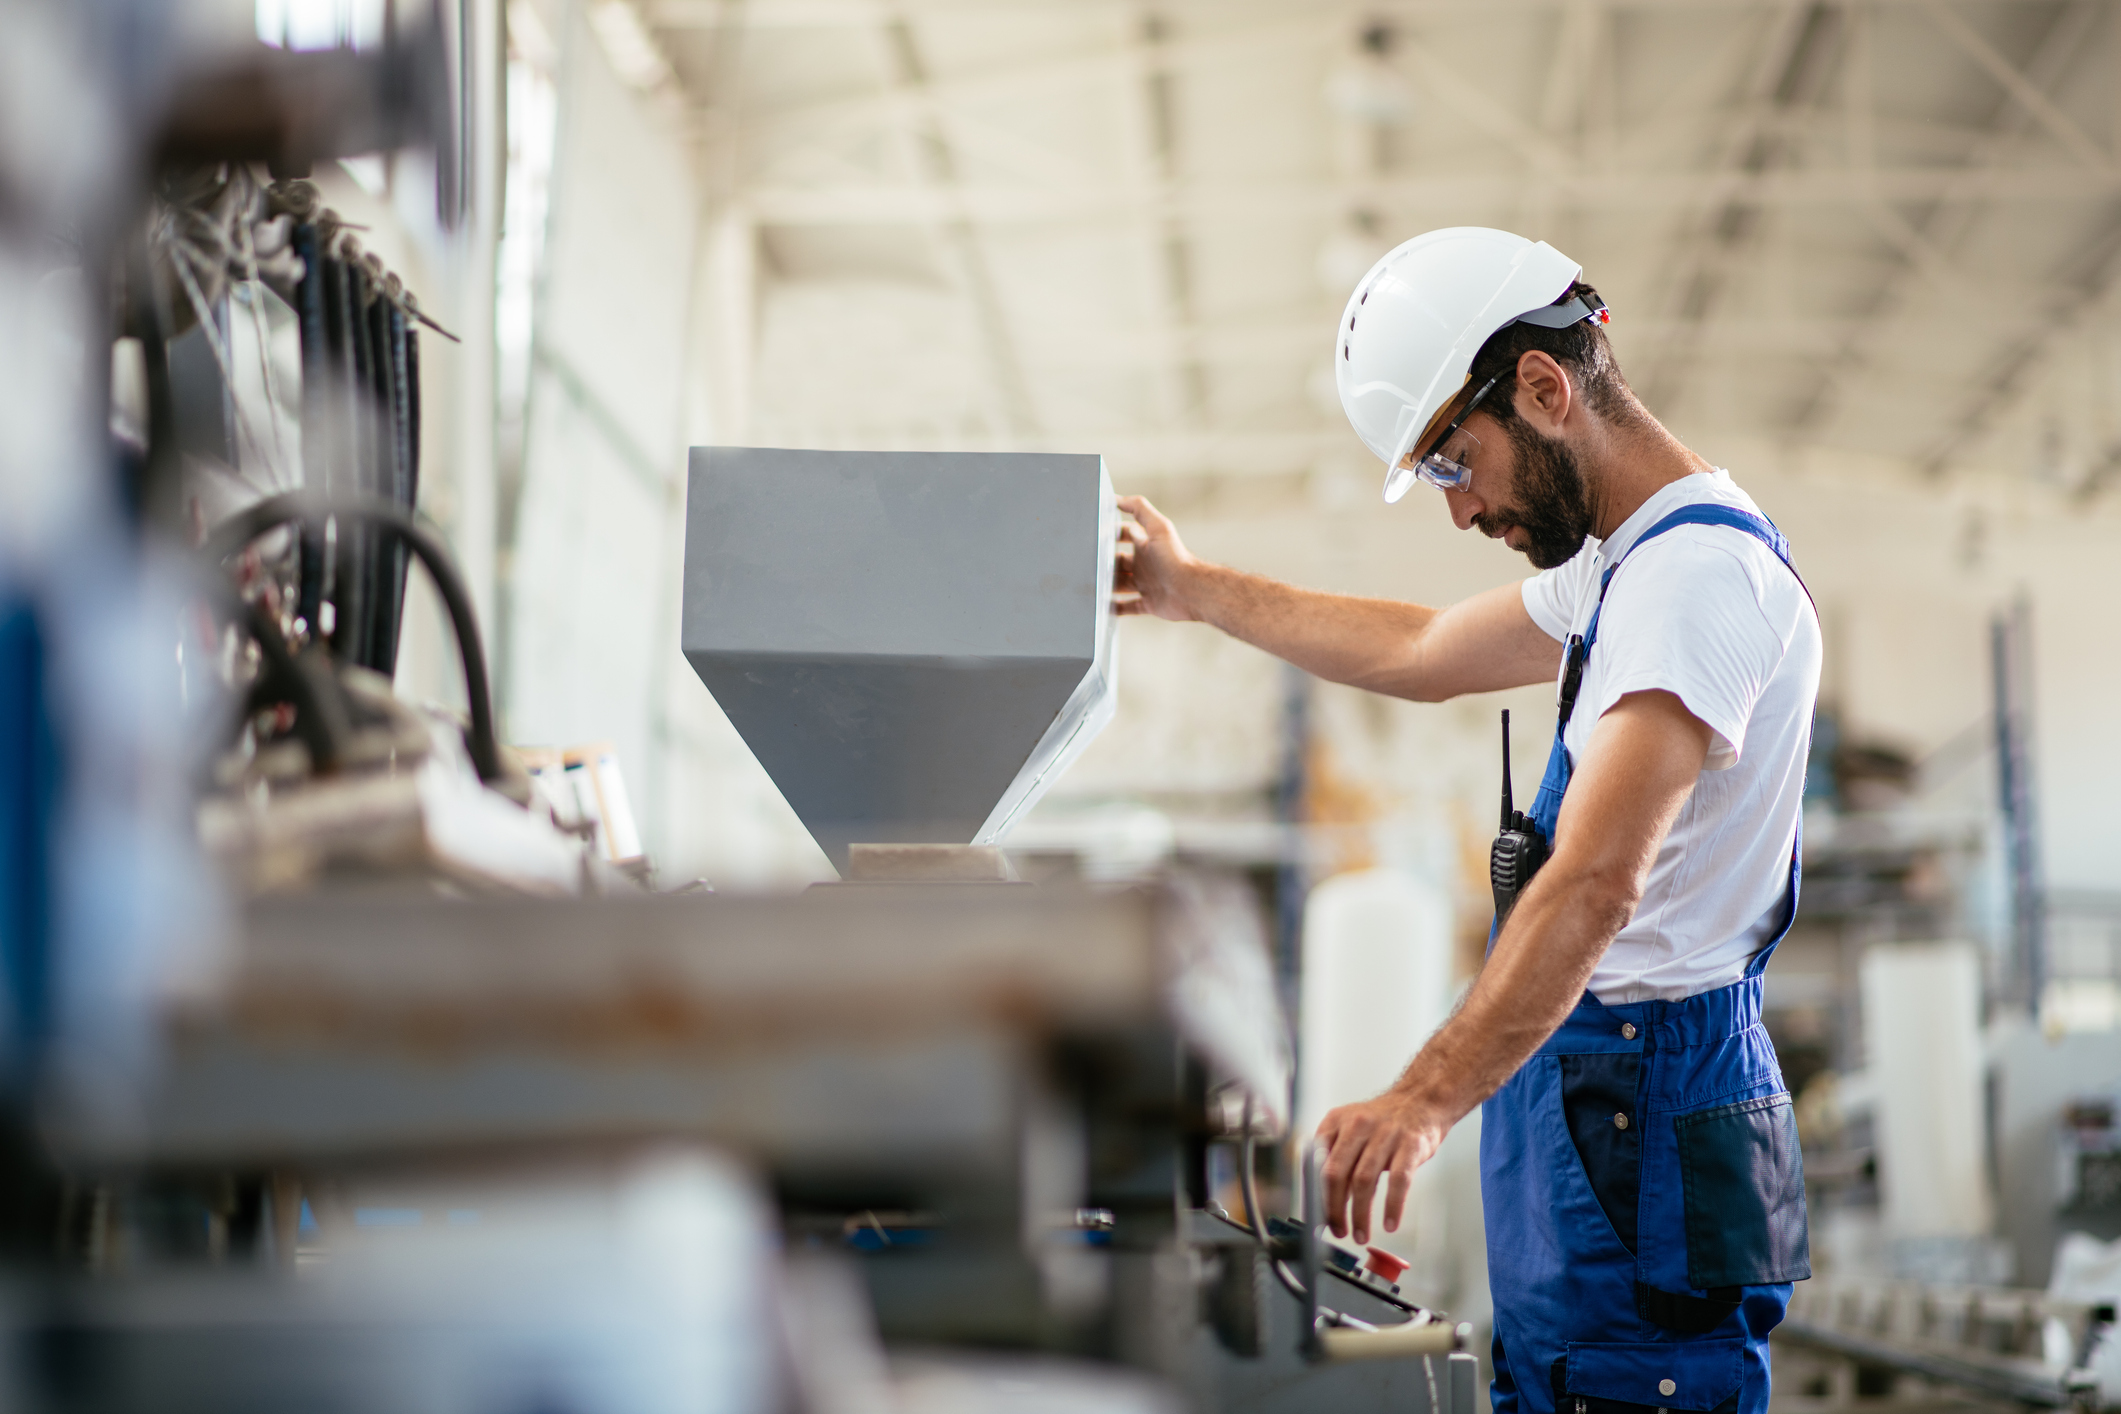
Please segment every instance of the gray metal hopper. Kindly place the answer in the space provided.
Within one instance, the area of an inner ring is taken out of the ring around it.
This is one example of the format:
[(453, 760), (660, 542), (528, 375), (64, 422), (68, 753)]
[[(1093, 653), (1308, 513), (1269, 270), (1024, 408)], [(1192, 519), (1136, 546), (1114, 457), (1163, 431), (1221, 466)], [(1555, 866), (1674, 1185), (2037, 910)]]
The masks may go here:
[(690, 452), (682, 631), (683, 654), (816, 840), (843, 874), (852, 842), (996, 843), (1103, 727), (1114, 711), (1111, 587), (1117, 511), (1101, 458), (1093, 455), (847, 452), (707, 447)]

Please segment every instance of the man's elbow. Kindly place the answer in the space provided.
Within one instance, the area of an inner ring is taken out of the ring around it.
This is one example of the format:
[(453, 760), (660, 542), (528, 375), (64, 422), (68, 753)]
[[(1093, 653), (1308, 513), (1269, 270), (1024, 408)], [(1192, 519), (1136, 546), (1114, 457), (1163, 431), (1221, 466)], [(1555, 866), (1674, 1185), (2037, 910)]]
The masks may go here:
[(1448, 674), (1439, 673), (1417, 639), (1404, 653), (1395, 653), (1373, 664), (1369, 682), (1359, 685), (1378, 693), (1417, 703), (1437, 704), (1449, 701), (1462, 694), (1463, 685), (1447, 681)]
[(1632, 919), (1643, 893), (1643, 880), (1640, 870), (1621, 862), (1585, 861), (1555, 872), (1562, 876), (1555, 881), (1565, 887), (1574, 907), (1606, 931), (1616, 933)]
[(1453, 700), (1459, 693), (1416, 672), (1394, 670), (1367, 675), (1351, 679), (1349, 685), (1365, 691), (1416, 703), (1437, 704)]
[(1423, 677), (1412, 685), (1411, 690), (1405, 694), (1410, 700), (1427, 704), (1439, 704), (1452, 701), (1466, 694), (1462, 685), (1441, 681), (1432, 675)]

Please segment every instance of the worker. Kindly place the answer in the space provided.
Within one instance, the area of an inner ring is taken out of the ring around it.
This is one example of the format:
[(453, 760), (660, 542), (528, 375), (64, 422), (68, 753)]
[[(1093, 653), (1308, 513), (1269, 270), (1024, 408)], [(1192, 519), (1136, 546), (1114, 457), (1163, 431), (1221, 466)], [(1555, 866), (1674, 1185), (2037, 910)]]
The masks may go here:
[(1637, 399), (1614, 360), (1605, 305), (1577, 265), (1547, 245), (1494, 229), (1452, 228), (1417, 236), (1380, 259), (1351, 296), (1332, 346), (1340, 398), (1359, 435), (1385, 465), (1384, 500), (1395, 503), (1419, 481), (1441, 491), (1458, 529), (1476, 529), (1526, 556), (1537, 574), (1440, 609), (1301, 589), (1197, 558), (1146, 498), (1124, 497), (1115, 609), (1209, 624), (1326, 679), (1421, 702), (1555, 681), (1558, 726), (1525, 830), (1547, 855), (1491, 934), (1486, 963), (1459, 1007), (1383, 1094), (1331, 1110), (1319, 1124), (1330, 1229), (1366, 1244), (1381, 1182), (1384, 1229), (1397, 1228), (1412, 1176), (1476, 1104), (1495, 1325), (1493, 1405), (1500, 1414), (1621, 1414), (1632, 1409), (1764, 1414), (1770, 1393), (1766, 1340), (1810, 1266), (1801, 1162), (1791, 1102), (1761, 1018), (1762, 972), (1796, 911), (1804, 773), (1822, 656), (1819, 623), (1783, 538), (1730, 476), (1678, 441)]

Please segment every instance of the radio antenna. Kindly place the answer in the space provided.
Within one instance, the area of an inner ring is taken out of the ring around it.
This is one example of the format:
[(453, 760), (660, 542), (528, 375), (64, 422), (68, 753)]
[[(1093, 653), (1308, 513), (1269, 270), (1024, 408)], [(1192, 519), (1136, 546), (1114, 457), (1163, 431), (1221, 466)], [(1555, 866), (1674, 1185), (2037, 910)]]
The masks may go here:
[(1501, 830), (1506, 831), (1511, 830), (1514, 808), (1511, 775), (1510, 730), (1510, 714), (1508, 709), (1501, 709), (1502, 753)]

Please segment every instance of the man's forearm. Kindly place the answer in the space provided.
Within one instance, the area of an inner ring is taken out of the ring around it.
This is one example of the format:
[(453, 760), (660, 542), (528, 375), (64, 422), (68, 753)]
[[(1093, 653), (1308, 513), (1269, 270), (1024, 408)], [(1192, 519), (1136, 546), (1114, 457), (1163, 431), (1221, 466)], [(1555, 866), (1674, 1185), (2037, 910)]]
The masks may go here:
[(1199, 559), (1186, 549), (1174, 526), (1143, 497), (1122, 497), (1118, 506), (1131, 520), (1122, 521), (1114, 568), (1114, 613), (1204, 622), (1330, 681), (1416, 701), (1442, 701), (1461, 694), (1521, 686), (1550, 679), (1559, 665), (1560, 644), (1532, 620), (1518, 585), (1501, 585), (1442, 610), (1405, 602), (1308, 590)]
[(1421, 636), (1441, 611), (1416, 604), (1315, 591), (1211, 563), (1197, 562), (1187, 572), (1186, 597), (1196, 618), (1326, 680), (1400, 696), (1421, 696)]
[(1632, 916), (1661, 844), (1694, 787), (1705, 759), (1712, 732), (1668, 691), (1626, 694), (1597, 724), (1583, 765), (1566, 795), (1556, 826), (1556, 853), (1521, 896), (1463, 1007), (1412, 1062), (1393, 1089), (1448, 1127), (1500, 1088), (1559, 1026), (1579, 1002), (1601, 957)]
[(1371, 1204), (1381, 1176), (1390, 1174), (1386, 1203), (1387, 1226), (1397, 1223), (1413, 1172), (1430, 1158), (1455, 1123), (1513, 1076), (1576, 1007), (1599, 960), (1632, 916), (1663, 840), (1698, 780), (1712, 733), (1669, 691), (1647, 690), (1627, 694), (1601, 717), (1554, 824), (1555, 853), (1521, 897), (1465, 1003), (1383, 1096), (1336, 1107), (1321, 1120), (1318, 1133), (1328, 1147), (1326, 1210), (1335, 1234), (1351, 1231), (1367, 1242)]
[(1451, 1126), (1502, 1086), (1567, 1018), (1580, 999), (1599, 959), (1632, 914), (1633, 900), (1591, 879), (1564, 875), (1551, 865), (1538, 876), (1513, 909), (1494, 950), (1460, 1010), (1422, 1049), (1393, 1088)]

